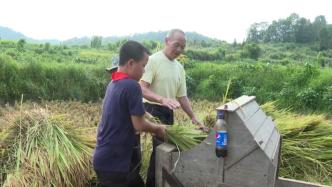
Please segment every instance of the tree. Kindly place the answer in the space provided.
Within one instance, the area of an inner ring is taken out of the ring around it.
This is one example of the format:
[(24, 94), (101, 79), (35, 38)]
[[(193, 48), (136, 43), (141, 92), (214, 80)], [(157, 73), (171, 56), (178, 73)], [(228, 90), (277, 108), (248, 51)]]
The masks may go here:
[(44, 51), (49, 51), (50, 49), (50, 43), (46, 42), (48, 43), (45, 43), (44, 47)]
[(285, 19), (280, 19), (277, 21), (273, 21), (272, 24), (268, 27), (264, 36), (264, 41), (267, 42), (295, 42), (295, 26), (299, 17), (297, 14), (294, 13)]
[(264, 41), (269, 42), (293, 42), (294, 40), (294, 34), (293, 29), (287, 20), (281, 20), (277, 21), (273, 21), (271, 25), (268, 28), (264, 38)]
[(260, 23), (256, 23), (252, 24), (250, 28), (249, 29), (247, 37), (247, 41), (252, 42), (262, 42), (264, 38), (264, 34), (265, 34), (268, 27), (269, 26), (267, 22), (262, 22)]
[(23, 50), (24, 52), (24, 47), (26, 43), (27, 42), (23, 39), (20, 39), (17, 43), (17, 47), (18, 51), (22, 52)]
[(232, 45), (234, 47), (238, 46), (237, 45), (237, 42), (235, 38)]
[(315, 40), (314, 31), (311, 23), (309, 22), (311, 21), (304, 18), (300, 18), (297, 22), (295, 26), (295, 42), (298, 43), (309, 43), (314, 41)]
[(102, 37), (100, 36), (94, 36), (91, 41), (91, 48), (100, 48), (102, 44)]
[(312, 23), (314, 35), (315, 41), (319, 41), (319, 35), (321, 30), (326, 27), (327, 22), (326, 21), (325, 16), (321, 15), (316, 17), (314, 22)]
[(251, 44), (246, 44), (244, 47), (243, 51), (241, 55), (243, 56), (241, 57), (248, 57), (252, 59), (257, 60), (261, 53), (261, 48), (255, 43)]
[(322, 50), (331, 49), (332, 47), (332, 26), (330, 26), (332, 25), (328, 26), (322, 29), (320, 32), (319, 39), (320, 37), (320, 49)]

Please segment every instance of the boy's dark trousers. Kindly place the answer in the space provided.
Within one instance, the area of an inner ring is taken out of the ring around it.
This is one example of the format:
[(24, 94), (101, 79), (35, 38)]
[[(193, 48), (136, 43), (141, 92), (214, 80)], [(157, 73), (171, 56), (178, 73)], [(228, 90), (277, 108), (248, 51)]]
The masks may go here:
[[(174, 121), (174, 117), (173, 110), (170, 109), (166, 107), (154, 104), (146, 103), (144, 103), (145, 108), (146, 112), (148, 112), (153, 116), (159, 119), (161, 123), (168, 125), (173, 125)], [(155, 187), (155, 161), (156, 147), (164, 142), (154, 137), (153, 138), (153, 150), (151, 154), (149, 166), (147, 176), (146, 187)]]
[(129, 172), (104, 172), (96, 171), (96, 172), (98, 179), (98, 186), (101, 187), (143, 187), (145, 186), (143, 181), (141, 177), (138, 172), (130, 176)]
[[(99, 184), (97, 185), (100, 187), (143, 187), (145, 186), (144, 182), (139, 173), (140, 172), (141, 164), (140, 141), (138, 141), (138, 145), (135, 146), (131, 160), (130, 172), (112, 172), (96, 171), (97, 176)], [(139, 134), (138, 137), (139, 139)]]

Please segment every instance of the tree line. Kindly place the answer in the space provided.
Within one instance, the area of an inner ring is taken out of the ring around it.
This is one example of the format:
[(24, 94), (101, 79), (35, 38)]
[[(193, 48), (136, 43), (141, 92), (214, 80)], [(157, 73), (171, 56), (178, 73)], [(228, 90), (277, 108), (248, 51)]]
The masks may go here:
[(247, 36), (247, 42), (282, 42), (305, 43), (313, 43), (318, 42), (321, 50), (332, 49), (332, 25), (327, 23), (325, 16), (321, 15), (316, 17), (312, 23), (309, 19), (302, 17), (301, 18), (298, 14), (294, 13), (285, 19), (281, 19), (274, 21), (270, 24), (266, 22), (255, 23), (250, 26)]

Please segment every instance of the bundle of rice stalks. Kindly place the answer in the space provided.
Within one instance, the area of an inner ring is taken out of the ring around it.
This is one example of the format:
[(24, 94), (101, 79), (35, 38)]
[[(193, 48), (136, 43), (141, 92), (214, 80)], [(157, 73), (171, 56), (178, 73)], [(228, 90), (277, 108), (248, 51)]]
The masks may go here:
[[(197, 145), (204, 140), (207, 136), (208, 135), (200, 130), (196, 130), (194, 126), (190, 125), (182, 124), (183, 125), (176, 124), (174, 125), (167, 125), (166, 132), (165, 142), (175, 145), (181, 150), (179, 151), (184, 151), (192, 148)], [(145, 117), (151, 121), (155, 123), (161, 123), (158, 119), (154, 117), (150, 114), (146, 112)]]
[(331, 122), (326, 119), (324, 115), (317, 115), (313, 114), (309, 115), (301, 115), (292, 113), (287, 110), (277, 110), (273, 103), (267, 103), (261, 106), (269, 115), (273, 116), (283, 138), (282, 146), (280, 175), (285, 177), (328, 184), (332, 184), (330, 180), (332, 177), (332, 126)]
[(181, 150), (179, 151), (184, 151), (190, 149), (194, 147), (203, 141), (207, 136), (207, 134), (202, 132), (202, 131), (194, 129), (194, 127), (190, 125), (173, 125), (168, 127), (167, 126), (166, 133), (165, 142), (167, 142), (175, 145)]
[(93, 141), (86, 137), (82, 137), (81, 131), (75, 128), (71, 121), (67, 120), (66, 116), (60, 115), (53, 115), (44, 109), (36, 109), (22, 112), (18, 112), (7, 115), (7, 123), (6, 127), (0, 135), (0, 175), (4, 186), (86, 186), (91, 174), (91, 159)]
[(141, 154), (142, 158), (141, 163), (141, 169), (140, 173), (144, 180), (145, 179), (147, 178), (148, 165), (149, 167), (150, 158), (152, 151), (152, 138), (150, 134), (148, 133), (142, 133), (141, 136)]

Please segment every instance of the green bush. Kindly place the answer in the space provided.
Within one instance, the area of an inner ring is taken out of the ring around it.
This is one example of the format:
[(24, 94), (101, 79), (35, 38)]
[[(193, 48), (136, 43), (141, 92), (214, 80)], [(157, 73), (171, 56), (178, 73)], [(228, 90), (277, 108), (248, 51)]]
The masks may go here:
[(186, 50), (185, 55), (189, 57), (190, 59), (194, 60), (209, 61), (220, 60), (225, 58), (225, 50), (221, 48), (216, 48), (218, 49), (190, 49)]
[(231, 79), (232, 81), (228, 95), (229, 98), (236, 98), (242, 95), (254, 95), (261, 104), (272, 100), (277, 100), (280, 107), (290, 107), (294, 110), (307, 111), (325, 111), (329, 113), (332, 105), (332, 73), (330, 69), (320, 69), (308, 64), (304, 66), (291, 64), (286, 66), (277, 64), (249, 63), (222, 64), (218, 63), (196, 63), (195, 68), (187, 69), (187, 75), (191, 77), (189, 81), (187, 78), (188, 92), (192, 98), (205, 99), (213, 101), (219, 101), (225, 93), (228, 80)]
[(261, 49), (258, 45), (254, 43), (255, 44), (247, 44), (245, 45), (243, 50), (241, 54), (242, 57), (245, 58), (250, 58), (255, 60), (259, 59), (258, 58), (261, 54)]
[[(223, 44), (205, 47), (199, 46), (189, 48), (180, 60), (186, 70), (188, 95), (193, 98), (220, 101), (225, 93), (228, 81), (232, 81), (227, 98), (236, 98), (244, 94), (256, 96), (258, 102), (262, 103), (276, 99), (279, 107), (290, 107), (295, 110), (306, 111), (325, 111), (331, 114), (332, 104), (332, 69), (332, 49), (321, 52), (313, 51), (310, 45), (304, 45), (288, 43), (264, 44), (254, 44), (246, 43), (234, 46)], [(7, 41), (0, 41), (0, 103), (14, 102), (19, 100), (23, 93), (25, 99), (31, 100), (72, 100), (93, 101), (103, 97), (107, 82), (104, 68), (110, 65), (111, 60), (121, 42), (115, 43), (116, 49), (110, 51), (104, 48), (92, 49), (86, 46), (70, 46), (35, 44), (24, 43), (23, 50), (18, 50), (17, 42)], [(152, 49), (160, 48), (159, 42), (145, 42)]]
[(0, 56), (0, 82), (1, 80), (0, 93), (1, 103), (12, 102), (18, 101), (23, 93), (26, 100), (40, 100), (44, 99), (49, 100), (65, 100), (72, 99), (86, 101), (90, 101), (97, 100), (103, 97), (107, 81), (106, 78), (103, 66), (97, 66), (97, 67), (85, 65), (86, 66), (72, 64), (68, 64), (46, 63), (46, 64), (35, 62), (20, 64), (14, 61), (8, 56)]

